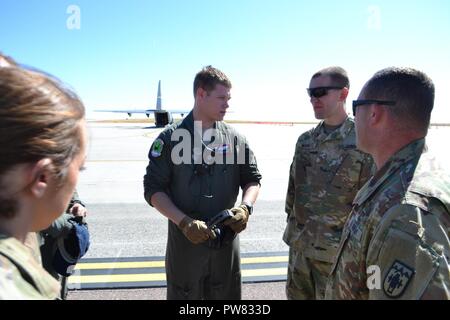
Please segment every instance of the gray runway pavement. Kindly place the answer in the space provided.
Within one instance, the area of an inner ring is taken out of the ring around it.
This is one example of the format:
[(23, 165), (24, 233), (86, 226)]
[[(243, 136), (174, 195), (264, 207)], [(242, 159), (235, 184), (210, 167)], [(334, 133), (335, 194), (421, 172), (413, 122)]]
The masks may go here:
[[(150, 288), (148, 289), (124, 289), (102, 290), (91, 290), (69, 291), (68, 296), (68, 300), (166, 300), (166, 288)], [(272, 282), (248, 284), (242, 284), (242, 300), (286, 300), (285, 289), (285, 282)]]
[[(86, 258), (112, 257), (116, 258), (123, 257), (164, 256), (167, 237), (167, 219), (145, 203), (90, 204), (87, 200), (89, 214), (88, 218), (91, 237), (91, 245)], [(281, 208), (285, 205), (282, 201), (267, 201), (261, 200), (255, 207), (255, 213), (251, 218), (247, 230), (240, 235), (241, 248), (242, 252), (255, 252), (288, 251), (287, 247), (280, 238), (284, 230), (284, 215)]]

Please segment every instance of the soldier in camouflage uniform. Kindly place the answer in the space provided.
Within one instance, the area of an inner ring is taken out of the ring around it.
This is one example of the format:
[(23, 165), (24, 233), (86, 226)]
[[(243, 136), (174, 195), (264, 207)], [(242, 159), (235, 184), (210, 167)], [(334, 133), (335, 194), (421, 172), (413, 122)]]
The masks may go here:
[(289, 182), (285, 209), (288, 215), (287, 224), (283, 238), (290, 248), (286, 292), (288, 299), (324, 299), (326, 281), (340, 240), (343, 226), (351, 209), (352, 201), (358, 190), (369, 178), (373, 164), (370, 156), (357, 150), (355, 143), (354, 121), (346, 115), (345, 102), (348, 94), (349, 82), (346, 72), (340, 67), (332, 67), (320, 71), (313, 76), (308, 90), (315, 113), (316, 118), (324, 120), (316, 127), (300, 136), (297, 142), (293, 161), (290, 168)]
[(31, 249), (15, 238), (0, 234), (0, 300), (46, 299), (55, 299), (59, 296), (60, 287), (59, 283), (43, 269), (41, 265), (34, 255)]
[(352, 103), (356, 117), (357, 144), (360, 149), (372, 154), (378, 171), (359, 192), (354, 201), (354, 207), (345, 228), (336, 260), (327, 286), (326, 299), (450, 299), (449, 261), (450, 255), (449, 233), (450, 227), (450, 177), (442, 171), (431, 153), (427, 149), (425, 141), (434, 102), (434, 84), (424, 73), (413, 69), (401, 68), (388, 68), (378, 72), (366, 83), (358, 99)]
[(64, 211), (74, 190), (80, 169), (84, 163), (87, 139), (84, 118), (84, 107), (76, 95), (45, 75), (34, 71), (28, 71), (10, 64), (0, 66), (0, 299), (55, 299), (59, 293), (59, 284), (42, 268), (36, 236), (36, 232), (46, 228)]
[[(239, 237), (235, 235), (245, 229), (260, 187), (259, 183), (261, 176), (257, 167), (256, 160), (244, 137), (223, 121), (230, 97), (231, 82), (221, 71), (208, 66), (197, 74), (194, 81), (194, 89), (195, 103), (193, 111), (183, 120), (166, 128), (153, 143), (149, 153), (149, 162), (144, 179), (145, 200), (169, 219), (167, 247), (166, 254), (167, 298), (171, 300), (214, 299), (241, 299), (241, 281)], [(215, 232), (206, 223), (211, 218), (226, 209), (231, 209), (233, 216), (224, 223), (228, 226), (220, 234)], [(242, 203), (235, 205), (240, 187), (243, 191)], [(217, 242), (225, 234), (231, 234), (229, 241)], [(215, 131), (214, 140), (207, 137), (206, 130)], [(243, 160), (238, 162), (235, 156)]]

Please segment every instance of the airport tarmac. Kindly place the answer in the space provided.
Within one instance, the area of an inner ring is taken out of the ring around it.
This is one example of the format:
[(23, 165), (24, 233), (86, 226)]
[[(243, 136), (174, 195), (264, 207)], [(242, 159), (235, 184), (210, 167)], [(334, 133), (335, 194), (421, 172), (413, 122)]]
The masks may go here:
[[(148, 161), (147, 154), (152, 143), (162, 129), (153, 127), (151, 123), (125, 123), (111, 123), (89, 122), (90, 142), (85, 171), (81, 173), (79, 183), (77, 188), (82, 201), (86, 203), (88, 210), (88, 219), (91, 236), (91, 245), (85, 258), (108, 258), (164, 256), (167, 237), (167, 219), (146, 203), (143, 197), (143, 177)], [(237, 130), (246, 136), (255, 154), (262, 177), (260, 194), (247, 228), (240, 236), (241, 253), (270, 252), (287, 252), (288, 248), (282, 240), (285, 223), (284, 202), (288, 179), (289, 168), (292, 158), (296, 141), (299, 135), (314, 126), (313, 124), (232, 124)], [(442, 148), (449, 136), (450, 131), (448, 127), (433, 127), (430, 131), (428, 142), (449, 169), (450, 159), (447, 150)], [(76, 299), (86, 293), (86, 297), (95, 293), (81, 290), (69, 293), (69, 299)], [(283, 289), (284, 282), (271, 284)], [(133, 299), (133, 292), (141, 292), (130, 290), (128, 298)], [(285, 296), (283, 290), (278, 297)], [(102, 299), (100, 292), (97, 299)], [(253, 294), (247, 296), (255, 299)], [(125, 294), (121, 299), (127, 299)]]

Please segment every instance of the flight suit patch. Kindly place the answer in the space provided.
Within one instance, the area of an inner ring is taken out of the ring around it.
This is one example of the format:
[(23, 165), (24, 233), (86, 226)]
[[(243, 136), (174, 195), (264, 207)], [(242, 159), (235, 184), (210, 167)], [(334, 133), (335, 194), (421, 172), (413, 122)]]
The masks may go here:
[(413, 277), (415, 273), (414, 269), (399, 261), (396, 259), (385, 277), (383, 285), (383, 289), (386, 295), (391, 298), (399, 298), (404, 292)]
[(151, 149), (151, 153), (152, 157), (156, 158), (157, 157), (161, 156), (161, 154), (163, 150), (164, 143), (162, 139), (156, 139), (153, 144)]

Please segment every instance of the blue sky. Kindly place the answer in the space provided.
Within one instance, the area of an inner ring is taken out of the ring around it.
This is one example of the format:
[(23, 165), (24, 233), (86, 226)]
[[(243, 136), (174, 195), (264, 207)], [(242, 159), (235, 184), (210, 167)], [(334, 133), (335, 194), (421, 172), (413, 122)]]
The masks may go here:
[[(233, 84), (231, 107), (233, 117), (242, 118), (293, 120), (313, 120), (313, 115), (305, 89), (312, 74), (319, 69), (332, 65), (340, 65), (349, 72), (351, 83), (350, 99), (356, 98), (363, 84), (375, 72), (387, 66), (411, 66), (425, 71), (434, 81), (437, 89), (435, 110), (432, 118), (433, 122), (450, 122), (450, 90), (447, 77), (450, 72), (450, 2), (445, 0), (412, 0), (380, 1), (350, 0), (343, 1), (321, 0), (314, 1), (214, 0), (166, 1), (146, 0), (110, 1), (102, 0), (0, 0), (0, 50), (19, 61), (52, 73), (71, 85), (78, 92), (89, 110), (105, 108), (113, 109), (154, 107), (158, 80), (162, 79), (163, 107), (170, 109), (190, 109), (193, 105), (192, 84), (195, 73), (208, 63), (223, 70), (230, 78)], [(68, 29), (67, 21), (80, 21), (79, 29)], [(75, 5), (80, 11), (79, 17), (68, 11), (69, 5)]]

